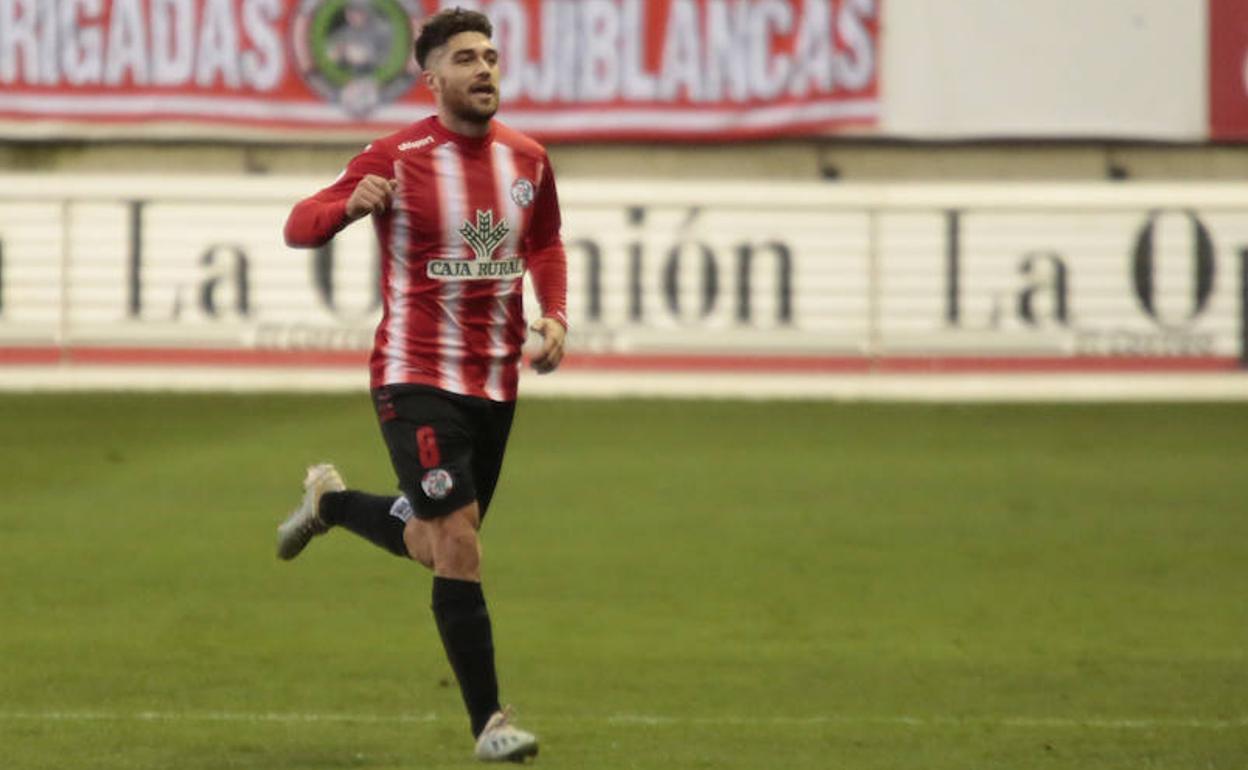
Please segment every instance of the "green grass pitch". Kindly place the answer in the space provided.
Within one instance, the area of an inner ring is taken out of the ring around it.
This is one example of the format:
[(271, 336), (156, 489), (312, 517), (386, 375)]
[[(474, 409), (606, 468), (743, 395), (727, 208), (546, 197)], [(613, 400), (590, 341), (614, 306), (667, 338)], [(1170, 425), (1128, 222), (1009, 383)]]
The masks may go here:
[[(798, 403), (528, 400), (521, 403), (503, 481), (485, 528), (486, 573), (505, 697), (543, 741), (539, 767), (602, 770), (696, 768), (848, 769), (1093, 768), (1239, 769), (1248, 766), (1248, 405), (929, 406)], [(353, 486), (387, 491), (394, 484), (366, 396), (5, 395), (0, 400), (0, 762), (3, 769), (472, 768), (465, 720), (429, 614), (429, 575), (341, 531), (318, 540), (293, 564), (273, 558), (274, 526), (297, 499), (304, 464), (332, 458)]]

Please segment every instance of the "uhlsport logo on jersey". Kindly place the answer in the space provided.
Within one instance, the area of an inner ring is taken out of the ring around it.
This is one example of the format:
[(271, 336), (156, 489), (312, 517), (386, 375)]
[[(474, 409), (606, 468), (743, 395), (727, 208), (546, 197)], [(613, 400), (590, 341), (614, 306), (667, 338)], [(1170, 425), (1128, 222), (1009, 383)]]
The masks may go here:
[(445, 499), (453, 489), (453, 478), (449, 472), (441, 468), (436, 468), (426, 472), (422, 478), (421, 483), (422, 489), (429, 498), (435, 500)]
[(364, 117), (382, 105), (395, 101), (410, 89), (419, 73), (411, 53), (420, 13), (417, 0), (301, 0), (294, 14), (291, 26), (292, 46), (301, 77), (322, 97), (341, 106), (354, 117)]
[(475, 260), (449, 259), (431, 260), (428, 264), (426, 273), (428, 277), (443, 281), (515, 279), (524, 274), (524, 260), (516, 257), (494, 260), (493, 255), (506, 240), (511, 230), (506, 219), (496, 222), (492, 210), (478, 209), (475, 213), (475, 221), (465, 221), (457, 232), (474, 253)]

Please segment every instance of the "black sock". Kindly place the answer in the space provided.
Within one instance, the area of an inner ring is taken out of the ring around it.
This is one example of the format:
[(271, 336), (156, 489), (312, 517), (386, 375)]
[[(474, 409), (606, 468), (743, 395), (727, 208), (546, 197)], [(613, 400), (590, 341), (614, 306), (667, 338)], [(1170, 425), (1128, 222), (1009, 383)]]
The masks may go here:
[(449, 661), (456, 676), (471, 720), (471, 727), (474, 737), (479, 736), (492, 714), (500, 709), (490, 620), (480, 583), (434, 576), (433, 585), (433, 612)]
[(395, 555), (407, 557), (408, 553), (403, 537), (405, 521), (391, 514), (392, 507), (398, 498), (394, 496), (379, 496), (349, 490), (338, 492), (327, 492), (320, 498), (319, 515), (329, 526), (341, 526)]

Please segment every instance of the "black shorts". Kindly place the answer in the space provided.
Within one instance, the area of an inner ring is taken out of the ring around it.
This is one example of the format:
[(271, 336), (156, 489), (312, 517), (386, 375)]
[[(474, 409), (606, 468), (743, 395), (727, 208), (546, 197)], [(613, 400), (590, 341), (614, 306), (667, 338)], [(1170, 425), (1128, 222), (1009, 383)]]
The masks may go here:
[(498, 480), (515, 408), (514, 404), (458, 395), (427, 386), (398, 385), (374, 389), (373, 398), (381, 429), (402, 491), (412, 505), (416, 517), (426, 519), (442, 517), (477, 500), (484, 518)]

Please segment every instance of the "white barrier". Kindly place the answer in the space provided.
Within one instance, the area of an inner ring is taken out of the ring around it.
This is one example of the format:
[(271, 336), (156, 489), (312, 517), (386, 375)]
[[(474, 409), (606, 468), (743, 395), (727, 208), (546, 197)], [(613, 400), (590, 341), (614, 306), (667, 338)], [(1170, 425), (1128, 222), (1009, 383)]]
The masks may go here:
[[(856, 185), (724, 183), (568, 183), (562, 186), (572, 322), (568, 371), (623, 381), (636, 376), (672, 375), (813, 378), (817, 381), (938, 372), (990, 374), (1234, 373), (1242, 367), (1248, 332), (1248, 185)], [(0, 178), (0, 359), (9, 380), (17, 370), (116, 367), (137, 373), (143, 366), (222, 367), (235, 374), (331, 367), (360, 372), (378, 314), (375, 250), (370, 228), (359, 224), (341, 233), (331, 248), (307, 252), (289, 249), (281, 241), (282, 223), (292, 203), (325, 180), (8, 176)]]
[[(940, 374), (932, 375), (868, 374), (846, 375), (638, 372), (623, 373), (579, 370), (569, 366), (549, 376), (522, 373), (521, 390), (522, 398), (618, 398), (623, 397), (696, 399), (890, 401), (904, 402), (1223, 401), (1248, 401), (1248, 376), (1240, 373), (1182, 373)], [(355, 393), (366, 399), (367, 375), (361, 367), (311, 368), (275, 368), (61, 365), (0, 366), (0, 392), (79, 392), (83, 391)]]

